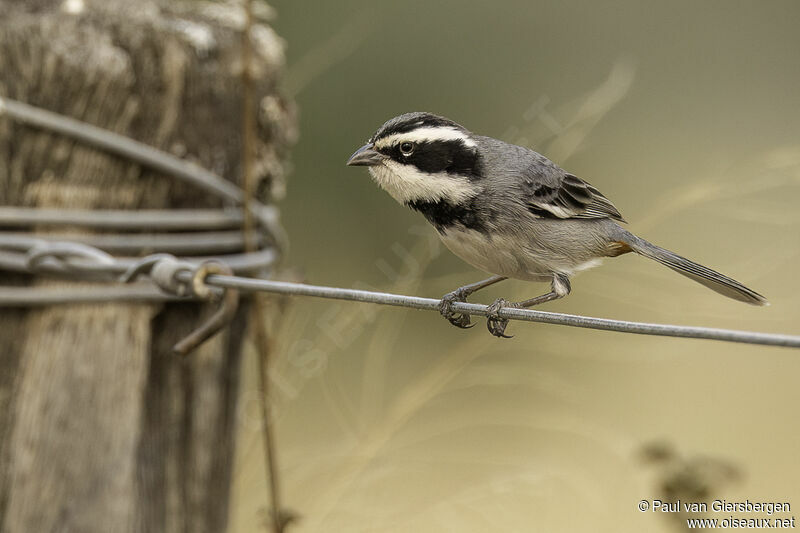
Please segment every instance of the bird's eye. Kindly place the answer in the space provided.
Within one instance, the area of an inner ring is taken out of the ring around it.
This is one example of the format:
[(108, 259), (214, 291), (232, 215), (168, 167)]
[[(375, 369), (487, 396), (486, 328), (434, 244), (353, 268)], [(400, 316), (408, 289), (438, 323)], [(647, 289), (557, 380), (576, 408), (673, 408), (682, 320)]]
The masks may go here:
[(400, 145), (400, 149), (401, 153), (405, 156), (410, 156), (414, 149), (414, 144), (411, 142), (405, 141), (407, 142), (402, 142)]

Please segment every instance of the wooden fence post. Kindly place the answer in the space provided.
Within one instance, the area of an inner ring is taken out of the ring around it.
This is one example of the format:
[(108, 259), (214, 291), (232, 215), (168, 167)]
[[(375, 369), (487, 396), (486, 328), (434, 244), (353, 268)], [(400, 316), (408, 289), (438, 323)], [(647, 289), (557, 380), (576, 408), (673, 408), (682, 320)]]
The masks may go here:
[[(59, 531), (102, 532), (221, 532), (226, 528), (241, 353), (248, 305), (242, 305), (230, 327), (184, 359), (171, 354), (171, 346), (213, 311), (213, 304), (118, 304), (64, 305), (33, 309), (0, 309), (0, 528), (7, 533)], [(31, 2), (0, 0), (0, 94), (94, 124), (190, 159), (227, 178), (239, 179), (241, 154), (240, 13), (230, 4), (213, 2), (46, 0)], [(221, 201), (200, 190), (124, 160), (54, 134), (17, 124), (0, 115), (0, 205), (106, 209), (220, 207)], [(257, 147), (261, 200), (269, 203), (282, 192), (283, 159), (295, 133), (292, 108), (274, 92), (283, 61), (281, 42), (266, 25), (258, 25), (255, 51), (256, 94), (260, 103)], [(1, 283), (10, 285), (89, 284), (0, 272)]]

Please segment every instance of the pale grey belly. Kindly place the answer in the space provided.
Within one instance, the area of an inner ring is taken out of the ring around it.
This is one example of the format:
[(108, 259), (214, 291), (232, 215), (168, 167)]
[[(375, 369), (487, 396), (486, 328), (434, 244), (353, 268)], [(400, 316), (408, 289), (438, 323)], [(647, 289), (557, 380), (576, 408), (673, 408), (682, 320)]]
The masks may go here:
[(448, 228), (440, 237), (445, 246), (458, 256), (473, 266), (486, 272), (511, 278), (532, 281), (549, 281), (555, 272), (571, 275), (576, 272), (599, 264), (601, 260), (591, 254), (577, 253), (562, 253), (549, 247), (539, 246), (518, 234), (505, 235), (495, 234), (490, 238), (483, 233), (465, 228)]

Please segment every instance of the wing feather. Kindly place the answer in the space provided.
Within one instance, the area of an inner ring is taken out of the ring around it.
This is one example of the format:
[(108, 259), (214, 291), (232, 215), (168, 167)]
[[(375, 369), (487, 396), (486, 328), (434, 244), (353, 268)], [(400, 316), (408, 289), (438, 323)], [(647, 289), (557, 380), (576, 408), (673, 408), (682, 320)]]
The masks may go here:
[(611, 218), (625, 223), (625, 220), (614, 205), (596, 188), (576, 176), (565, 172), (553, 165), (544, 180), (541, 172), (541, 168), (537, 169), (538, 179), (527, 179), (525, 199), (528, 209), (535, 215), (548, 218)]

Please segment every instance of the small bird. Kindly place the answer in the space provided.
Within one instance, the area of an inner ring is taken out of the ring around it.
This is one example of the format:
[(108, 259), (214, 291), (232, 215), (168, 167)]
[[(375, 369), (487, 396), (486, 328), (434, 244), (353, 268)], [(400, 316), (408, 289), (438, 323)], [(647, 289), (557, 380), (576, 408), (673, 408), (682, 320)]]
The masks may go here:
[(504, 307), (525, 308), (564, 297), (571, 292), (570, 277), (578, 272), (597, 265), (601, 259), (634, 252), (660, 263), (727, 297), (754, 305), (768, 305), (764, 297), (731, 278), (646, 241), (621, 227), (617, 222), (626, 222), (613, 204), (592, 185), (561, 168), (538, 152), (489, 137), (474, 134), (452, 120), (426, 112), (411, 112), (388, 120), (346, 163), (351, 166), (367, 166), (374, 181), (397, 201), (421, 213), (435, 228), (446, 247), (474, 267), (494, 275), (488, 279), (461, 287), (441, 297), (440, 313), (454, 325), (463, 328), (471, 327), (470, 316), (452, 312), (453, 302), (463, 302), (476, 291), (508, 278), (551, 282), (550, 292), (514, 304), (500, 297), (490, 306), (487, 327), (496, 337), (505, 337), (507, 321), (496, 314)]

